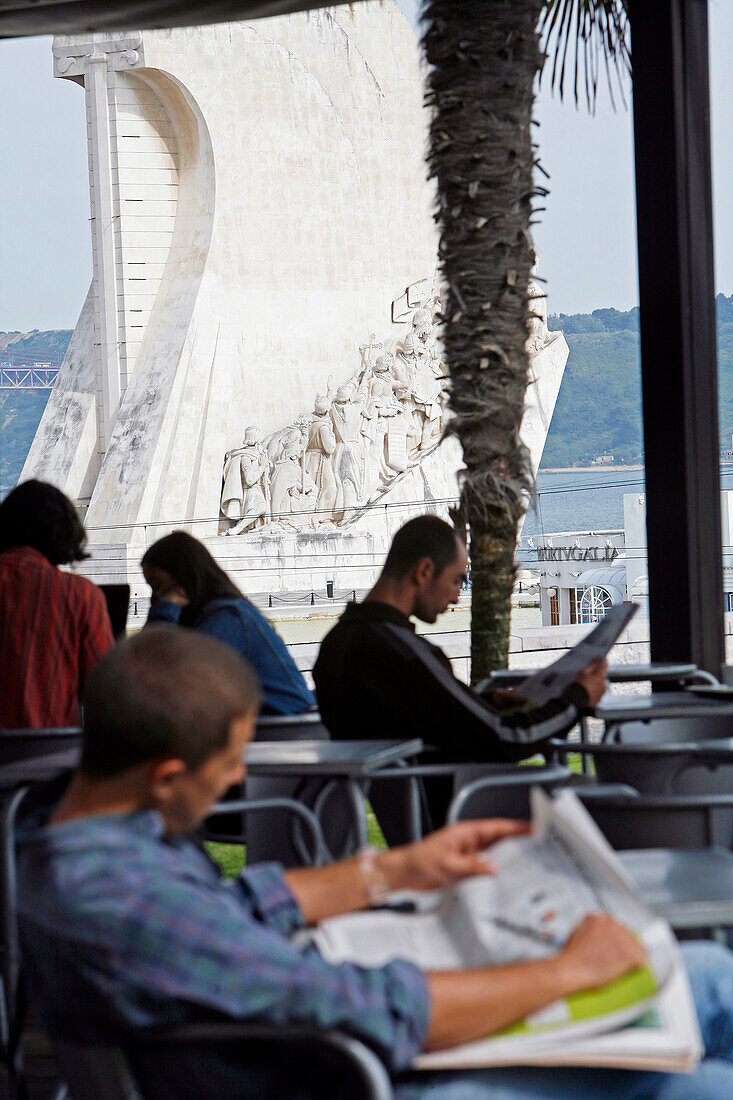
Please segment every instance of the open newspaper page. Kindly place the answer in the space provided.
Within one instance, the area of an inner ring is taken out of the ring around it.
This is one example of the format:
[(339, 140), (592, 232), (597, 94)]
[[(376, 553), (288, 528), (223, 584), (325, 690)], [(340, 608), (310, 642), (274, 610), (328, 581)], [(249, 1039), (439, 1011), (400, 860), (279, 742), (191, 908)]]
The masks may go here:
[(583, 637), (580, 642), (551, 665), (530, 676), (516, 687), (517, 695), (540, 706), (561, 695), (575, 680), (580, 672), (596, 659), (605, 657), (638, 609), (637, 605), (629, 603), (613, 606), (592, 630)]
[[(537, 788), (533, 793), (533, 836), (507, 839), (490, 850), (498, 873), (467, 880), (428, 899), (427, 907), (415, 913), (366, 912), (323, 922), (314, 939), (324, 955), (334, 961), (349, 959), (365, 965), (380, 965), (395, 957), (407, 958), (426, 970), (496, 965), (546, 957), (557, 951), (584, 915), (605, 910), (636, 932), (644, 941), (648, 954), (648, 965), (606, 986), (557, 1001), (501, 1033), (451, 1050), (422, 1055), (415, 1063), (416, 1068), (528, 1064), (591, 1064), (676, 1069), (693, 1068), (701, 1054), (701, 1043), (688, 986), (675, 941), (667, 925), (650, 913), (586, 811), (571, 792), (563, 792), (553, 802)], [(416, 904), (427, 904), (415, 894)]]

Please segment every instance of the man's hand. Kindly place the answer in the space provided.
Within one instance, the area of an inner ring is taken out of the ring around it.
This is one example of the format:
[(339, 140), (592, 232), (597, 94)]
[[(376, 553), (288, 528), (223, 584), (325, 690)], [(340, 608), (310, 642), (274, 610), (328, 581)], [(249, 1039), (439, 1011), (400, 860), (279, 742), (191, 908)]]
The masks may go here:
[(506, 1027), (563, 997), (605, 984), (644, 964), (646, 951), (629, 930), (605, 914), (594, 914), (586, 918), (572, 933), (563, 949), (551, 958), (471, 970), (429, 972), (427, 978), (431, 1001), (431, 1016), (426, 1045), (428, 1049), (441, 1049), (480, 1038)]
[(603, 696), (607, 688), (606, 677), (609, 662), (603, 658), (597, 658), (577, 675), (576, 681), (588, 692), (590, 706), (595, 707)]
[(592, 914), (585, 918), (574, 930), (556, 960), (569, 984), (569, 990), (574, 992), (603, 985), (643, 965), (646, 959), (646, 952), (642, 943), (624, 926), (606, 914)]
[(486, 819), (460, 822), (440, 829), (421, 841), (385, 852), (379, 856), (380, 865), (391, 888), (426, 890), (439, 888), (466, 877), (494, 872), (493, 865), (484, 853), (494, 843), (507, 837), (523, 835), (531, 831), (527, 822), (504, 819)]

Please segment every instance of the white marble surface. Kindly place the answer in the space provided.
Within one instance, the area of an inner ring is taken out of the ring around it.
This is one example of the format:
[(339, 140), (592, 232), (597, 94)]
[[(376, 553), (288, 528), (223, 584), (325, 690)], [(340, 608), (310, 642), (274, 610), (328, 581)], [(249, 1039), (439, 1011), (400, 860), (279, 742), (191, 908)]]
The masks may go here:
[[(77, 334), (78, 355), (68, 355), (22, 474), (49, 478), (73, 496), (90, 495), (88, 522), (99, 531), (115, 526), (132, 538), (132, 525), (163, 518), (209, 520), (216, 532), (224, 452), (240, 444), (243, 427), (254, 419), (268, 432), (288, 423), (334, 377), (351, 374), (351, 354), (365, 334), (385, 327), (385, 307), (404, 287), (436, 267), (436, 232), (432, 217), (433, 194), (423, 157), (425, 130), (421, 65), (415, 34), (393, 3), (372, 2), (267, 20), (143, 33), (56, 39), (57, 74), (89, 83), (89, 67), (105, 77), (109, 107), (109, 151), (90, 131), (92, 217), (106, 212), (96, 181), (109, 152), (109, 202), (115, 223), (94, 255), (93, 330)], [(91, 439), (76, 414), (70, 440), (65, 394), (78, 393), (95, 406), (96, 427)], [(104, 412), (117, 378), (121, 394), (118, 410)]]

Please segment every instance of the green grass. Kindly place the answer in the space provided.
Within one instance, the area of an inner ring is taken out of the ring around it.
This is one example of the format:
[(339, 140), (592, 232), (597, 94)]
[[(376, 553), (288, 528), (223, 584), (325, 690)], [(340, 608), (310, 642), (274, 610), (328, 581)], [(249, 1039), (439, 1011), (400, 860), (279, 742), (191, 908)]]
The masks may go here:
[(246, 864), (246, 848), (242, 845), (229, 844), (207, 841), (205, 845), (210, 855), (220, 867), (225, 878), (232, 879), (237, 877)]
[(376, 817), (367, 803), (367, 818), (368, 844), (381, 850), (386, 850), (388, 846), (386, 842)]

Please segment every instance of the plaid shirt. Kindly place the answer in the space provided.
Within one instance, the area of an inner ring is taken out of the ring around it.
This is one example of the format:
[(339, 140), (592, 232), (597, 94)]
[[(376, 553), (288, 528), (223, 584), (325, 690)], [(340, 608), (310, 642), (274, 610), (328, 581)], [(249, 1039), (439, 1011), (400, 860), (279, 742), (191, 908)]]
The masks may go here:
[(225, 883), (204, 851), (188, 839), (165, 839), (162, 819), (154, 810), (125, 816), (101, 816), (45, 827), (40, 817), (21, 828), (19, 878), (21, 934), (34, 998), (52, 1031), (90, 1041), (131, 1029), (204, 1020), (215, 1014), (281, 1023), (303, 1023), (346, 1030), (377, 1048), (392, 1071), (405, 1068), (422, 1048), (428, 1024), (429, 1000), (424, 976), (411, 964), (398, 960), (380, 968), (328, 964), (312, 946), (300, 948), (287, 938), (304, 922), (277, 864), (262, 864), (245, 871), (235, 882)]
[(0, 554), (0, 666), (2, 670), (2, 686), (0, 690), (0, 729), (74, 726), (79, 723), (79, 697), (86, 678), (95, 664), (113, 645), (114, 640), (103, 592), (85, 578), (61, 571), (36, 550), (27, 546), (8, 550)]

